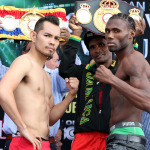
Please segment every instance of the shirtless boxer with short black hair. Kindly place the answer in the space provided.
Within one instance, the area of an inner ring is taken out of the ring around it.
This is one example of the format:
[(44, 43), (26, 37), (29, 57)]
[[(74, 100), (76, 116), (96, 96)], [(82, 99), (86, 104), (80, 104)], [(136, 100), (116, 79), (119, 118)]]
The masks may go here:
[(56, 50), (59, 44), (60, 33), (59, 22), (58, 17), (52, 16), (43, 17), (36, 23), (35, 30), (30, 32), (30, 37), (32, 41), (31, 49), (28, 53), (21, 56), (16, 59), (12, 64), (7, 72), (2, 79), (0, 83), (0, 103), (5, 112), (7, 113), (17, 126), (18, 130), (18, 137), (14, 137), (10, 145), (10, 149), (19, 149), (17, 150), (26, 149), (43, 149), (45, 148), (50, 149), (49, 142), (44, 140), (48, 140), (49, 134), (49, 125), (53, 125), (63, 114), (69, 105), (71, 101), (75, 98), (78, 88), (78, 81), (76, 78), (72, 78), (66, 79), (66, 82), (69, 93), (65, 99), (60, 103), (54, 106), (54, 99), (51, 90), (51, 80), (49, 74), (44, 71), (43, 67), (47, 58), (51, 58), (53, 54)]

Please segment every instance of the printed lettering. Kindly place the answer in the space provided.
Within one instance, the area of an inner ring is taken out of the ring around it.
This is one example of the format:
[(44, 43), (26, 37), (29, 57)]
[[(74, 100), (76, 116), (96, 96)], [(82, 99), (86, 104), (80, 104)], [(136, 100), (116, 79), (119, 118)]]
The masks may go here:
[[(86, 75), (86, 83), (85, 98), (85, 102), (90, 95), (93, 90), (93, 87), (88, 87), (91, 86), (92, 86), (94, 81), (94, 78), (90, 72), (89, 71)], [(92, 106), (93, 105), (89, 103), (92, 103), (93, 99), (91, 99), (90, 98), (86, 104), (85, 109), (84, 107), (84, 112), (83, 113), (80, 121), (80, 125), (84, 124), (84, 123), (89, 121), (89, 118), (85, 118), (90, 115)], [(91, 97), (93, 98), (93, 96)]]
[(84, 123), (89, 121), (89, 118), (83, 117), (82, 116), (80, 123), (80, 125), (84, 124)]
[(66, 111), (66, 113), (76, 113), (76, 102), (72, 102), (72, 104), (71, 102)]
[(144, 58), (147, 58), (148, 54), (148, 39), (143, 39), (143, 52)]
[[(140, 2), (136, 2), (136, 6), (141, 8), (145, 11), (145, 2), (144, 2), (141, 4)], [(135, 6), (134, 2), (132, 1), (131, 0), (130, 5), (131, 5)]]
[(89, 116), (91, 111), (90, 108), (92, 108), (92, 104), (88, 105), (86, 105), (84, 109), (84, 114), (83, 112), (82, 116)]
[(90, 99), (87, 103), (88, 104), (92, 102), (93, 100), (94, 99)]
[(146, 19), (149, 26), (150, 29), (150, 14), (145, 14)]
[(87, 99), (87, 98), (91, 93), (93, 89), (94, 88), (86, 88), (85, 95), (85, 99)]

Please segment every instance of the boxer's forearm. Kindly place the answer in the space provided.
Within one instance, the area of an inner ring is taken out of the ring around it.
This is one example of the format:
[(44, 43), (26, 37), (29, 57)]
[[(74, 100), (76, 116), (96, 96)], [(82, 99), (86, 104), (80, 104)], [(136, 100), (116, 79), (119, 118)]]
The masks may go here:
[(50, 126), (51, 126), (57, 122), (63, 115), (71, 102), (72, 102), (76, 95), (73, 95), (69, 93), (68, 94), (64, 100), (53, 107), (50, 112)]

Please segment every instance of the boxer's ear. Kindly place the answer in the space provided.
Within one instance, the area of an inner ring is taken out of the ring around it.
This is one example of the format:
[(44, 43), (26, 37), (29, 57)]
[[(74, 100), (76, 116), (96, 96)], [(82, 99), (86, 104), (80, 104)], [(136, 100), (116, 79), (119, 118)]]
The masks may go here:
[(32, 30), (30, 33), (30, 37), (33, 43), (34, 41), (35, 43), (36, 37), (36, 32)]
[(129, 37), (130, 39), (135, 37), (135, 31), (134, 30), (130, 30), (129, 33)]

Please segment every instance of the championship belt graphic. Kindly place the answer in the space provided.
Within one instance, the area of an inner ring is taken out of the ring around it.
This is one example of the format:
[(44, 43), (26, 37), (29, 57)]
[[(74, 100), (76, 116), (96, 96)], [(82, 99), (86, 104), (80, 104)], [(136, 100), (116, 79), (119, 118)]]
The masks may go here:
[(31, 40), (29, 35), (31, 30), (35, 30), (34, 29), (36, 23), (41, 17), (50, 15), (54, 15), (58, 17), (60, 22), (60, 26), (63, 27), (65, 26), (65, 22), (67, 21), (66, 17), (66, 13), (65, 9), (61, 8), (51, 9), (36, 9), (34, 6), (32, 9), (28, 9), (16, 8), (12, 6), (0, 6), (0, 20), (2, 21), (3, 25), (2, 31), (1, 29), (0, 32), (0, 38), (4, 38), (20, 40)]
[(87, 24), (91, 22), (92, 18), (92, 16), (89, 10), (90, 9), (90, 5), (89, 5), (85, 3), (81, 3), (80, 6), (81, 7), (76, 13), (76, 17), (78, 21), (79, 22), (83, 24)]
[(129, 12), (130, 14), (128, 15), (134, 19), (134, 20), (138, 20), (138, 22), (140, 18), (141, 19), (140, 15), (139, 17), (140, 10), (135, 8), (134, 9), (130, 9)]
[(34, 30), (35, 25), (38, 20), (43, 17), (45, 16), (39, 13), (36, 13), (35, 9), (34, 7), (33, 12), (26, 13), (26, 14), (21, 17), (19, 24), (20, 24), (20, 28), (23, 34), (29, 38), (30, 38), (30, 33), (33, 29)]
[(115, 14), (121, 13), (122, 12), (118, 9), (119, 7), (119, 3), (117, 1), (113, 0), (102, 0), (100, 3), (100, 8), (97, 10), (96, 11), (94, 15), (93, 20), (95, 27), (100, 31), (104, 33), (105, 33), (105, 28), (107, 21), (108, 23), (109, 18)]
[[(16, 22), (15, 17), (14, 17), (10, 15), (6, 15), (3, 20), (3, 25), (5, 30), (8, 31), (12, 31), (16, 29), (17, 27), (17, 26)], [(11, 22), (11, 26), (10, 24)]]
[(122, 13), (128, 14), (135, 19), (143, 18), (144, 10), (135, 6), (133, 6), (121, 0), (92, 0), (88, 1), (76, 1), (75, 4), (75, 14), (78, 21), (81, 26), (90, 31), (96, 34), (103, 35), (105, 34), (105, 30), (106, 24), (111, 16), (115, 14)]

